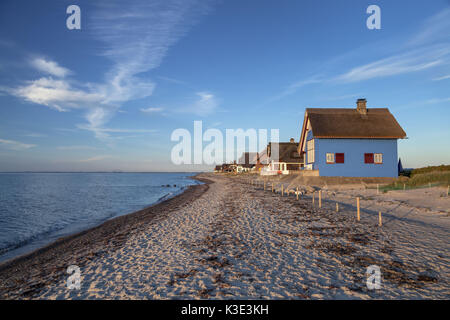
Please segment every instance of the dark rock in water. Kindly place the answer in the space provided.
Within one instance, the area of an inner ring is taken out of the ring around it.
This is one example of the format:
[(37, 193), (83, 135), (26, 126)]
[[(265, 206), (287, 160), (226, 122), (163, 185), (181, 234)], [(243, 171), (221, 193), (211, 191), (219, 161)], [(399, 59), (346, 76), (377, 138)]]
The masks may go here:
[(176, 187), (178, 185), (174, 184), (173, 187)]

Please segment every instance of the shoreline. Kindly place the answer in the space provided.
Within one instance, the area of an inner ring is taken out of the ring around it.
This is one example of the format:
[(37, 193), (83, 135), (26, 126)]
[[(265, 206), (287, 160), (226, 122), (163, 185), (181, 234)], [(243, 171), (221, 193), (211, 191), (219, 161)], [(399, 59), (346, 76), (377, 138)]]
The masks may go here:
[[(357, 221), (354, 204), (346, 202), (340, 194), (328, 191), (324, 195), (321, 207), (313, 203), (310, 191), (297, 200), (293, 194), (281, 196), (278, 184), (275, 193), (247, 180), (205, 173), (194, 178), (207, 184), (192, 186), (184, 193), (161, 204), (115, 219), (120, 221), (114, 226), (102, 226), (99, 231), (92, 230), (42, 254), (4, 270), (0, 268), (0, 299), (86, 300), (123, 299), (143, 300), (150, 299), (396, 299), (447, 299), (450, 286), (448, 259), (450, 220), (443, 215), (431, 215), (426, 211), (414, 209), (400, 201), (383, 203), (383, 225), (379, 226), (377, 213), (369, 197), (362, 198), (361, 221)], [(367, 266), (379, 265), (382, 276), (382, 290), (372, 290), (366, 286)], [(72, 291), (67, 288), (67, 267), (73, 264), (80, 267), (80, 288)], [(336, 212), (335, 202), (339, 202), (339, 212)]]
[[(0, 299), (27, 298), (46, 285), (65, 275), (66, 269), (71, 264), (80, 266), (104, 253), (117, 249), (126, 242), (127, 238), (152, 223), (155, 218), (167, 216), (174, 210), (187, 205), (199, 197), (209, 189), (210, 180), (202, 178), (196, 175), (190, 178), (204, 183), (202, 184), (188, 186), (184, 191), (168, 199), (157, 202), (143, 209), (107, 220), (99, 225), (60, 238), (44, 246), (0, 263)], [(37, 277), (42, 281), (28, 281)]]

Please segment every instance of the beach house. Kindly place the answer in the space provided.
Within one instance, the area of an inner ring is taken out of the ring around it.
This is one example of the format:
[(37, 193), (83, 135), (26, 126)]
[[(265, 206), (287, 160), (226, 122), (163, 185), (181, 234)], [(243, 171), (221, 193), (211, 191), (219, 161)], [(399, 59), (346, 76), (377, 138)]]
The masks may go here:
[(398, 163), (397, 140), (406, 138), (406, 134), (394, 117), (387, 108), (366, 108), (366, 99), (357, 99), (357, 108), (306, 108), (298, 150), (299, 154), (303, 155), (305, 160), (305, 170), (311, 170), (312, 175), (321, 176), (366, 177), (398, 177)]
[(268, 165), (266, 169), (262, 174), (266, 174), (272, 172), (287, 174), (291, 171), (295, 171), (300, 170), (303, 166), (303, 159), (302, 155), (298, 153), (298, 143), (295, 142), (294, 138), (291, 138), (289, 142), (271, 142), (267, 145), (266, 150), (266, 161)]

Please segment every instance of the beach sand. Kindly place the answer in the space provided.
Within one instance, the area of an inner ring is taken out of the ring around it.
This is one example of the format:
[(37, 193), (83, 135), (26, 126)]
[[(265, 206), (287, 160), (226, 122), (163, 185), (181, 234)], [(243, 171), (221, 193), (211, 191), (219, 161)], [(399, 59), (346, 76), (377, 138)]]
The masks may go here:
[[(302, 199), (296, 200), (295, 195), (284, 196), (248, 183), (248, 179), (217, 174), (201, 174), (197, 177), (209, 184), (191, 187), (185, 193), (161, 204), (133, 214), (117, 218), (97, 228), (61, 241), (26, 257), (0, 265), (0, 297), (10, 299), (346, 299), (448, 299), (450, 295), (450, 244), (449, 240), (450, 218), (446, 212), (412, 208), (411, 204), (395, 200), (378, 201), (373, 194), (361, 200), (361, 221), (356, 221), (356, 210), (354, 204), (354, 190), (324, 190), (322, 208), (318, 208), (317, 197), (313, 208), (311, 194), (302, 195)], [(71, 264), (79, 265), (81, 272), (81, 290), (69, 290), (66, 285), (67, 275), (64, 270)], [(369, 290), (366, 285), (366, 267), (377, 264), (381, 270), (381, 289)], [(378, 227), (378, 211), (382, 207), (384, 211), (383, 226)], [(335, 211), (336, 200), (340, 202), (340, 212)]]

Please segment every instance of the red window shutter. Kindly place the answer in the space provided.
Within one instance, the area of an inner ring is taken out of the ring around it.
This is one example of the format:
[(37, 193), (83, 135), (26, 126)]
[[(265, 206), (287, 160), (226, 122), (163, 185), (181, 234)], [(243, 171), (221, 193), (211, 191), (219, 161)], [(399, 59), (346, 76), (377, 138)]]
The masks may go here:
[(365, 163), (374, 163), (374, 154), (372, 153), (365, 153), (364, 155), (364, 159)]
[(344, 163), (344, 153), (336, 153), (335, 156), (335, 163)]

